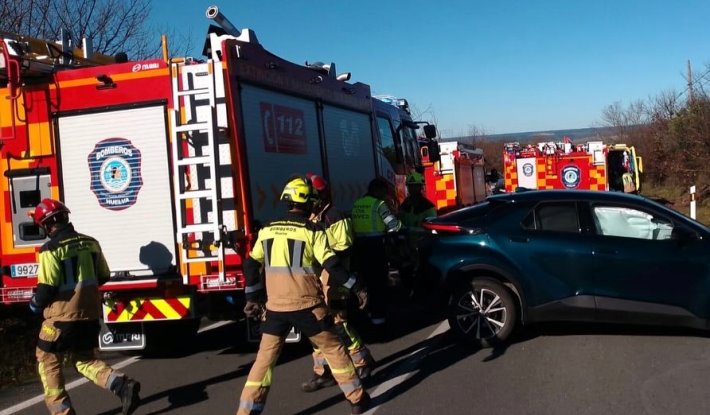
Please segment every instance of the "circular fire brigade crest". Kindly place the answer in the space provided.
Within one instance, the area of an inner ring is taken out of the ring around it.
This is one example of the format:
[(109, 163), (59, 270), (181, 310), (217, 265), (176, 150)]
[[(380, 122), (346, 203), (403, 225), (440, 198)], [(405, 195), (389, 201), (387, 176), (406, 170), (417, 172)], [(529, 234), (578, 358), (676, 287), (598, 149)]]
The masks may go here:
[(561, 173), (561, 177), (563, 185), (567, 188), (577, 188), (581, 180), (581, 174), (580, 170), (577, 166), (573, 165), (569, 165), (562, 168)]
[(88, 162), (91, 179), (91, 189), (101, 206), (110, 210), (123, 210), (136, 203), (138, 193), (143, 184), (141, 174), (141, 153), (129, 140), (122, 138), (108, 138), (97, 143), (88, 157)]
[(528, 177), (532, 176), (533, 174), (534, 169), (532, 163), (524, 163), (522, 167), (522, 171), (525, 176)]

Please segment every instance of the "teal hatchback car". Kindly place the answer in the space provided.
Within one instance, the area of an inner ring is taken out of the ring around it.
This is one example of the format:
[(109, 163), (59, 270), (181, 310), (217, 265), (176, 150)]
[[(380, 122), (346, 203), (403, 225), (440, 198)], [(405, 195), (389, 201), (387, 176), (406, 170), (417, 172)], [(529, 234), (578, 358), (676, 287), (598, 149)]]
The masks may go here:
[(448, 320), (452, 330), (466, 341), (481, 347), (489, 347), (506, 341), (517, 325), (547, 321), (615, 322), (710, 329), (710, 228), (642, 196), (611, 192), (559, 190), (540, 190), (495, 195), (478, 204), (427, 221), (424, 226), (428, 232), (420, 243), (420, 276), (429, 291), (439, 293), (447, 305)]

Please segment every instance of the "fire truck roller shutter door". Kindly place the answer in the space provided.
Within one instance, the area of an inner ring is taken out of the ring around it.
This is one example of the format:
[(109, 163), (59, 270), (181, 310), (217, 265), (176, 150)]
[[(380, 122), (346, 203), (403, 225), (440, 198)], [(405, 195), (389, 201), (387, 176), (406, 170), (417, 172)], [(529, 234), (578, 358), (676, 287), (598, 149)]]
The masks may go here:
[(89, 232), (101, 243), (111, 271), (130, 271), (136, 275), (149, 275), (165, 272), (176, 264), (171, 192), (170, 171), (168, 164), (169, 150), (166, 127), (166, 107), (160, 106), (114, 110), (84, 114), (60, 116), (58, 120), (61, 173), (60, 184), (63, 189), (64, 200), (72, 210), (72, 221), (78, 230)]
[(369, 115), (361, 113), (326, 105), (323, 110), (324, 126), (329, 174), (329, 178), (335, 199), (334, 202), (343, 209), (349, 209), (355, 200), (364, 194), (370, 181), (376, 175), (372, 132)]
[(279, 199), (287, 177), (291, 174), (309, 171), (323, 171), (315, 101), (300, 98), (242, 83), (241, 95), (245, 138), (246, 155), (249, 171), (250, 188), (252, 193), (249, 197), (256, 219), (265, 222), (276, 218), (283, 214), (283, 206)]
[(517, 167), (518, 183), (518, 187), (529, 189), (538, 189), (537, 178), (537, 163), (536, 158), (532, 157), (533, 158), (520, 158), (516, 160)]

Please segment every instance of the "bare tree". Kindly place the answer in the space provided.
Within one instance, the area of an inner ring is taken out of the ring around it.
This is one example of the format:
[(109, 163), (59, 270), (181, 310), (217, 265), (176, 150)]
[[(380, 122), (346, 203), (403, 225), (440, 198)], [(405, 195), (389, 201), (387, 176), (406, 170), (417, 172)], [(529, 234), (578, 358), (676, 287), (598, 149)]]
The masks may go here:
[[(71, 40), (74, 45), (80, 46), (84, 37), (92, 40), (94, 52), (110, 55), (125, 51), (132, 60), (158, 56), (160, 52), (160, 37), (158, 31), (149, 26), (147, 18), (151, 11), (151, 0), (0, 0), (0, 30), (43, 39), (60, 40), (62, 30), (68, 30), (71, 34)], [(180, 38), (174, 43), (180, 47)]]
[(625, 108), (618, 101), (606, 107), (602, 112), (602, 119), (605, 124), (615, 130), (616, 138), (621, 141), (627, 141), (634, 131), (640, 126), (646, 123), (648, 118), (648, 112), (646, 104), (640, 99), (631, 103)]

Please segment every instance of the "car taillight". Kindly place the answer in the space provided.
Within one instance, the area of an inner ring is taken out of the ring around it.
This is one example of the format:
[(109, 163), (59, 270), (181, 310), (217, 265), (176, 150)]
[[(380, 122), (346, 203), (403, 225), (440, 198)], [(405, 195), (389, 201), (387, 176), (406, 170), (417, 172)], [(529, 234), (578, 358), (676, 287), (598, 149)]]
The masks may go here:
[(483, 231), (479, 228), (473, 228), (463, 227), (457, 224), (443, 223), (426, 222), (422, 224), (422, 227), (433, 234), (449, 234), (462, 233), (475, 235), (480, 233)]
[(425, 223), (421, 225), (433, 234), (447, 234), (458, 233), (475, 234), (480, 232), (480, 230), (460, 226), (455, 224), (441, 223)]

